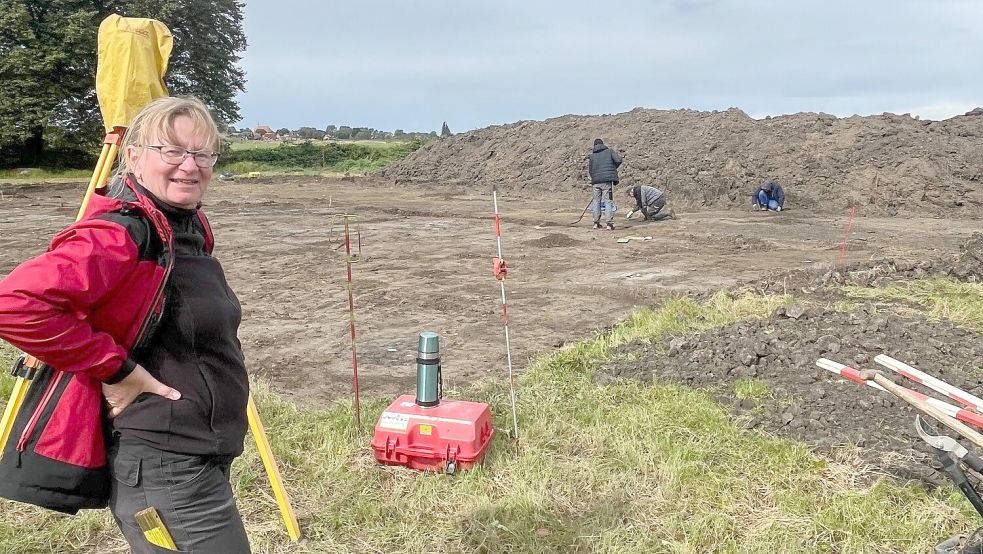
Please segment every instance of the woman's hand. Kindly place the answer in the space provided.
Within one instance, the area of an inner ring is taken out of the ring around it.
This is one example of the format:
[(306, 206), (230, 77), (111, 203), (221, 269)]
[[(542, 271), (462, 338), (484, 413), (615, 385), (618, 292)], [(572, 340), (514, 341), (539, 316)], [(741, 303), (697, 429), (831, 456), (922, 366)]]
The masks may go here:
[(144, 368), (137, 364), (133, 371), (120, 382), (113, 385), (102, 383), (102, 392), (110, 407), (109, 417), (113, 418), (117, 416), (141, 394), (146, 392), (163, 396), (171, 400), (177, 400), (181, 398), (181, 392), (165, 385), (156, 379)]

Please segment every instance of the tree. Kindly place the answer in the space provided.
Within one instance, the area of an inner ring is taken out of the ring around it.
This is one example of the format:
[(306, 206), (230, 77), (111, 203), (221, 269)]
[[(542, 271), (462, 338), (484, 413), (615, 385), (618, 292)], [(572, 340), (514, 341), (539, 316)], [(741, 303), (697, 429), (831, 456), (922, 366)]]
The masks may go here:
[(338, 129), (337, 126), (333, 125), (328, 125), (325, 129), (325, 134), (333, 136)]
[(362, 128), (355, 132), (352, 138), (355, 140), (370, 140), (372, 137), (372, 133), (370, 129)]
[(442, 126), (442, 128), (440, 134), (441, 137), (450, 137), (452, 134), (446, 122), (444, 122)]
[(175, 42), (165, 82), (171, 94), (194, 94), (205, 102), (220, 121), (231, 122), (241, 120), (235, 96), (245, 88), (244, 71), (237, 65), (246, 46), (242, 22), (243, 1), (239, 0), (0, 0), (0, 166), (38, 160), (47, 144), (56, 141), (58, 146), (95, 144), (102, 135), (101, 119), (95, 94), (96, 43), (99, 23), (106, 16), (114, 12), (129, 17), (152, 17), (164, 22), (174, 34)]
[(335, 138), (343, 140), (352, 138), (352, 133), (353, 131), (351, 127), (345, 126), (340, 126), (334, 134)]
[(396, 129), (394, 132), (394, 138), (398, 139), (402, 139), (405, 138), (405, 134), (404, 130), (400, 129)]
[(99, 120), (94, 91), (95, 69), (96, 33), (101, 16), (98, 2), (89, 0), (0, 0), (0, 139), (1, 144), (0, 167), (20, 162), (36, 163), (44, 150), (46, 130), (54, 124), (62, 125), (64, 134), (93, 132)]
[(291, 134), (289, 129), (285, 128), (282, 128), (278, 130), (277, 129), (276, 134), (281, 137), (290, 135)]
[(298, 137), (305, 140), (314, 139), (321, 139), (325, 137), (325, 133), (317, 129), (310, 127), (301, 127), (294, 134)]

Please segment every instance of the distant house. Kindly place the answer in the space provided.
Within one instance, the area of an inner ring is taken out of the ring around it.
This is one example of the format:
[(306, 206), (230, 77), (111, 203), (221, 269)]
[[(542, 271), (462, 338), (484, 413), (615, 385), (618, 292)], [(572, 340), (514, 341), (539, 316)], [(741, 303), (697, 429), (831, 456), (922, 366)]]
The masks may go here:
[(258, 125), (253, 131), (253, 137), (256, 139), (260, 139), (267, 138), (267, 136), (272, 134), (275, 138), (276, 135), (274, 130), (268, 125)]

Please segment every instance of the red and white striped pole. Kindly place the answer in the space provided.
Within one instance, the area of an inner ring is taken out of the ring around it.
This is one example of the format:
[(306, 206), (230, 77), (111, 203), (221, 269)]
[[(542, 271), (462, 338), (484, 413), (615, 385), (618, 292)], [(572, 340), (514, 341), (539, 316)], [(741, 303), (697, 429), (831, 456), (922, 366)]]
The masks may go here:
[(883, 354), (875, 357), (874, 361), (894, 371), (915, 382), (923, 385), (952, 399), (969, 408), (979, 412), (983, 411), (983, 400), (971, 394), (923, 372), (909, 365)]
[(834, 269), (842, 266), (847, 252), (849, 238), (853, 227), (856, 210), (856, 206), (852, 206), (849, 211), (848, 221), (844, 228), (843, 238), (842, 239), (837, 257), (834, 263)]
[[(912, 394), (951, 417), (964, 422), (983, 428), (983, 415), (972, 411), (963, 409), (938, 399), (933, 398), (914, 390), (906, 389)], [(860, 375), (859, 370), (825, 358), (821, 358), (816, 361), (816, 365), (842, 377), (860, 384), (865, 384), (875, 389), (887, 392), (882, 386), (872, 381), (864, 380)]]
[(495, 232), (497, 244), (497, 256), (493, 258), (493, 274), (500, 284), (502, 312), (502, 318), (504, 329), (507, 359), (513, 427), (513, 439), (518, 442), (519, 438), (519, 430), (517, 420), (517, 415), (515, 385), (511, 354), (508, 313), (505, 284), (508, 268), (506, 263), (502, 256), (501, 221), (501, 215), (499, 211), (497, 197), (497, 186), (493, 185), (492, 193), (493, 199)]

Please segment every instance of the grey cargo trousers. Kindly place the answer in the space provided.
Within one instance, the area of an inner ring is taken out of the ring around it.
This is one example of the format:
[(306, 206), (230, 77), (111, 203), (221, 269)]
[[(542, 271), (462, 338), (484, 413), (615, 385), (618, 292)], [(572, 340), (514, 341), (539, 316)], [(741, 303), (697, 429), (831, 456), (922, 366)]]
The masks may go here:
[(178, 552), (217, 554), (248, 554), (250, 549), (246, 533), (234, 499), (229, 479), (232, 457), (205, 457), (167, 452), (142, 444), (115, 441), (109, 448), (109, 467), (113, 477), (111, 488), (110, 507), (115, 520), (134, 554), (153, 554), (172, 551), (152, 545), (145, 537), (134, 517), (136, 513), (151, 506), (155, 508), (178, 548)]
[(593, 202), (592, 207), (592, 211), (593, 221), (595, 224), (600, 223), (602, 198), (606, 206), (605, 214), (605, 221), (609, 223), (613, 221), (614, 213), (612, 208), (613, 198), (613, 182), (607, 182), (603, 183), (596, 183), (592, 185)]

